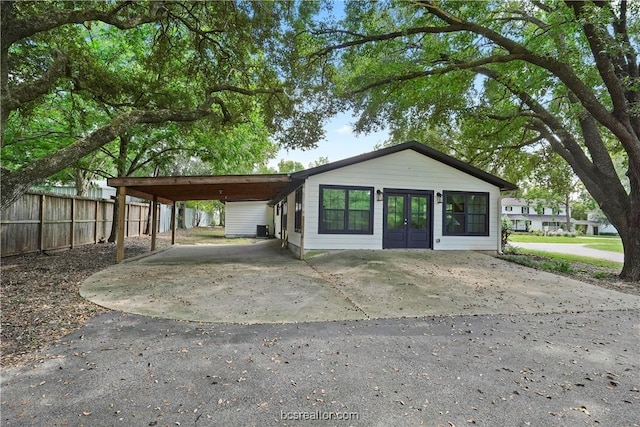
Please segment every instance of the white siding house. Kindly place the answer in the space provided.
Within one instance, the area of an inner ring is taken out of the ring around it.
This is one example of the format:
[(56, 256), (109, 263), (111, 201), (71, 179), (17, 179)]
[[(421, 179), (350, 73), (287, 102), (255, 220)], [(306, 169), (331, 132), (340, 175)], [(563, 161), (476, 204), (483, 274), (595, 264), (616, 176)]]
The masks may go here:
[(257, 231), (257, 226), (269, 225), (269, 233), (272, 233), (273, 215), (273, 211), (265, 201), (238, 201), (236, 202), (227, 202), (225, 205), (225, 237), (256, 237)]
[(274, 201), (276, 214), (286, 211), (286, 230), (281, 230), (281, 237), (287, 241), (290, 249), (299, 255), (315, 250), (351, 249), (424, 248), (439, 250), (500, 250), (500, 190), (513, 190), (517, 186), (419, 143), (410, 142), (291, 174), (292, 184)]
[(504, 197), (501, 202), (502, 208), (502, 216), (505, 216), (511, 220), (514, 231), (537, 231), (553, 232), (562, 229), (567, 232), (566, 220), (567, 214), (566, 209), (563, 205), (556, 208), (545, 206), (544, 202), (536, 201), (530, 201), (520, 198), (514, 198)]

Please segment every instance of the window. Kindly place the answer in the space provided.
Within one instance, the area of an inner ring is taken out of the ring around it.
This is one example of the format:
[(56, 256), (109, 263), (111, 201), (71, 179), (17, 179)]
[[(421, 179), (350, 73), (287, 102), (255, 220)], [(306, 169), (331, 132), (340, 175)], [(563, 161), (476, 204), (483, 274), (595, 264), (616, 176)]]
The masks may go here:
[(443, 232), (444, 235), (466, 235), (489, 236), (489, 193), (444, 192), (445, 206)]
[(521, 209), (521, 213), (524, 214), (528, 214), (530, 213), (529, 208), (530, 207), (522, 207)]
[(374, 189), (371, 187), (352, 187), (320, 185), (319, 234), (373, 234), (373, 197)]
[(302, 226), (302, 193), (303, 189), (302, 186), (295, 190), (295, 201), (294, 232), (301, 232)]
[(506, 212), (511, 212), (513, 211), (513, 207), (511, 206), (506, 206), (505, 209)]

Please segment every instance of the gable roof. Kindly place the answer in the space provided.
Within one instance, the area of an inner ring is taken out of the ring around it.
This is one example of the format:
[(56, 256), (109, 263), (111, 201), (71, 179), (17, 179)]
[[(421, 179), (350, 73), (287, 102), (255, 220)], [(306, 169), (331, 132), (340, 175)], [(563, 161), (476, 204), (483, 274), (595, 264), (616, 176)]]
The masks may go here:
[(514, 184), (457, 159), (416, 141), (411, 141), (385, 148), (349, 158), (289, 174), (294, 181), (303, 180), (311, 176), (381, 157), (409, 149), (417, 152), (449, 166), (475, 177), (498, 187), (502, 190), (516, 190), (518, 186)]

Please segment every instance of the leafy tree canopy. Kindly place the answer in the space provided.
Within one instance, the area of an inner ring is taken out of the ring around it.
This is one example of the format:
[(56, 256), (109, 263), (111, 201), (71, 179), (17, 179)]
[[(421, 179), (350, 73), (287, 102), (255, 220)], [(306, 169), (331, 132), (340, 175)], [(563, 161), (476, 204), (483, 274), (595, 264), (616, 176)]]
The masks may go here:
[[(2, 208), (6, 207), (29, 187), (78, 162), (128, 132), (140, 147), (154, 147), (151, 151), (172, 150), (189, 136), (208, 142), (200, 149), (212, 158), (222, 153), (212, 145), (235, 126), (246, 127), (235, 135), (251, 133), (247, 126), (256, 125), (260, 135), (266, 131), (284, 146), (313, 147), (322, 136), (322, 123), (330, 109), (318, 110), (313, 102), (314, 86), (307, 85), (301, 90), (290, 77), (295, 67), (298, 47), (290, 42), (298, 27), (318, 9), (314, 3), (264, 2), (227, 1), (223, 2), (19, 2), (3, 1), (2, 6), (2, 58), (1, 65), (2, 107)], [(170, 121), (181, 132), (156, 145), (158, 135), (171, 131)], [(226, 145), (225, 150), (243, 154), (246, 147)], [(202, 122), (195, 131), (187, 131), (186, 123)]]

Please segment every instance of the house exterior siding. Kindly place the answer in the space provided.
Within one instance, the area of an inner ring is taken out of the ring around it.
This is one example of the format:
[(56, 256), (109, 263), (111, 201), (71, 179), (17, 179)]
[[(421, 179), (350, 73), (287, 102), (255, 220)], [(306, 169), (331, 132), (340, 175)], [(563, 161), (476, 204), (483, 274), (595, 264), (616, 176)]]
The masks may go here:
[(514, 231), (532, 231), (536, 230), (545, 231), (555, 231), (559, 229), (566, 230), (566, 208), (561, 206), (556, 211), (552, 207), (542, 206), (542, 203), (534, 201), (529, 202), (525, 199), (509, 198), (507, 197), (502, 199), (502, 214), (511, 220)]
[(263, 201), (241, 201), (237, 202), (227, 202), (225, 205), (225, 237), (256, 237), (257, 225), (269, 225), (269, 232), (272, 233), (273, 215), (273, 210)]
[[(310, 176), (306, 179), (303, 201), (304, 223), (304, 251), (330, 249), (382, 249), (383, 221), (383, 203), (374, 197), (373, 208), (373, 234), (319, 234), (319, 221), (320, 185), (331, 185), (373, 187), (374, 191), (379, 189), (430, 190), (434, 195), (431, 213), (433, 228), (433, 250), (497, 250), (499, 246), (500, 192), (498, 187), (412, 150), (406, 150)], [(444, 203), (437, 204), (435, 194), (447, 191), (481, 192), (489, 195), (489, 236), (443, 236), (443, 213)], [(299, 245), (300, 238), (294, 242), (294, 233), (290, 233), (289, 241)], [(293, 204), (292, 194), (289, 194), (289, 207)]]
[[(300, 255), (300, 251), (302, 239), (301, 233), (295, 231), (295, 192), (291, 192), (287, 197), (287, 228), (288, 244), (291, 250), (298, 255)], [(304, 201), (303, 203), (303, 217), (304, 215)]]

